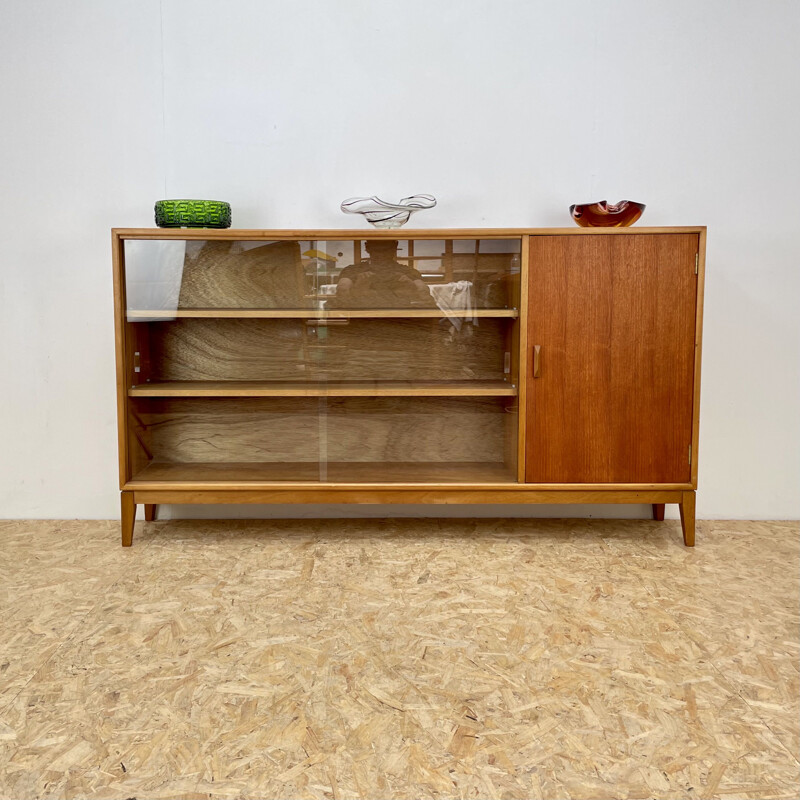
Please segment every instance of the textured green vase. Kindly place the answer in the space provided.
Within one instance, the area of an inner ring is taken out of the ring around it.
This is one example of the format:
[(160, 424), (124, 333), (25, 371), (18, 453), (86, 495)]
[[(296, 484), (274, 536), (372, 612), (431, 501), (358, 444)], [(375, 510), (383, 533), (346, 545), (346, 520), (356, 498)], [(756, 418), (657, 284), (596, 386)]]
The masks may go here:
[(229, 203), (221, 201), (215, 201), (180, 199), (174, 200), (160, 200), (155, 203), (155, 221), (157, 226), (165, 228), (227, 228), (231, 226), (231, 208)]

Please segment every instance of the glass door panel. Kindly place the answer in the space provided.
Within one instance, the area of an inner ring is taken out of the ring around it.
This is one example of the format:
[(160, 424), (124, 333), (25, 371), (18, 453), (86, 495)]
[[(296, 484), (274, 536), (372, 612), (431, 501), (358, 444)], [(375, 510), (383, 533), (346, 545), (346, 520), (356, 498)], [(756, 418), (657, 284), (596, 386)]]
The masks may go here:
[(135, 481), (221, 481), (375, 483), (469, 482), (476, 483), (515, 481), (516, 469), (515, 434), (517, 418), (515, 399), (490, 397), (346, 397), (256, 398), (200, 397), (136, 398), (129, 403), (131, 470)]
[(395, 482), (515, 480), (519, 343), (519, 239), (426, 240), (380, 239), (267, 241), (125, 240), (125, 259), (129, 363), (128, 388), (134, 473), (165, 480), (187, 470), (213, 481), (240, 474), (242, 480), (358, 481), (362, 479)]

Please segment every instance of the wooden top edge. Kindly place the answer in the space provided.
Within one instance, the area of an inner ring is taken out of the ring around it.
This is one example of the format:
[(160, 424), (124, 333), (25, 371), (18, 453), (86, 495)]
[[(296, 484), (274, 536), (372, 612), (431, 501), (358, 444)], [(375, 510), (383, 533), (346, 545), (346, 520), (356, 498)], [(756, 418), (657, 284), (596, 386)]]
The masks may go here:
[(700, 233), (706, 231), (706, 226), (671, 226), (667, 227), (590, 228), (574, 227), (542, 228), (468, 228), (428, 229), (389, 229), (356, 230), (344, 229), (267, 229), (125, 228), (113, 228), (112, 233), (115, 237), (126, 239), (201, 240), (222, 239), (238, 239), (253, 240), (289, 238), (364, 240), (385, 238), (401, 239), (504, 238), (528, 235), (617, 235), (684, 233)]

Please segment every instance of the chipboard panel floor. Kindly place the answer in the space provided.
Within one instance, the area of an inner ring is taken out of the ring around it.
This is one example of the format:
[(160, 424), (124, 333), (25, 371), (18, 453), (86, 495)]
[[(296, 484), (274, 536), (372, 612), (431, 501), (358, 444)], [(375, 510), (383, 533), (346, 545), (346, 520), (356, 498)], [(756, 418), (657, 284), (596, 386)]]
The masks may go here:
[(799, 586), (800, 533), (793, 522), (698, 522), (696, 548), (684, 548), (678, 521), (405, 520), (168, 521), (137, 525), (133, 549), (120, 548), (118, 522), (0, 521), (0, 798), (444, 798), (705, 798), (776, 800), (800, 796)]

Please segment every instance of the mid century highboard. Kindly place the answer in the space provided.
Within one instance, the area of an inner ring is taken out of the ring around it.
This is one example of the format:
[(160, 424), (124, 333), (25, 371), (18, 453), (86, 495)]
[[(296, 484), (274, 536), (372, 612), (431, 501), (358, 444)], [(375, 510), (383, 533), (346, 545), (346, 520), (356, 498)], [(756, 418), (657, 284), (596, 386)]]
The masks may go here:
[(151, 521), (160, 503), (421, 503), (425, 504), (588, 503), (648, 503), (662, 520), (666, 502), (679, 504), (685, 545), (694, 545), (697, 474), (705, 227), (678, 228), (377, 230), (215, 230), (115, 229), (113, 233), (122, 545), (131, 546), (137, 503)]

